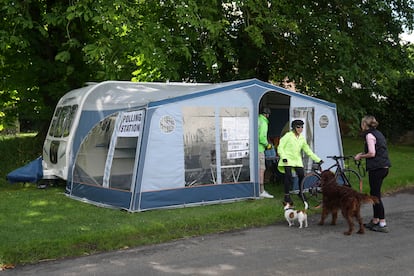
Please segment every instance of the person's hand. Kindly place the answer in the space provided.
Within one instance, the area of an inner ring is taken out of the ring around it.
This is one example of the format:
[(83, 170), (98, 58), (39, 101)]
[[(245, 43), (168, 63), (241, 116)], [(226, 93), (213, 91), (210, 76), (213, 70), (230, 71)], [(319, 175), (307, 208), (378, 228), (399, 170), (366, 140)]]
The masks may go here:
[(359, 153), (355, 155), (354, 158), (356, 161), (359, 161), (361, 158), (362, 153)]
[(272, 144), (269, 143), (266, 147), (266, 150), (270, 150), (272, 148)]
[(284, 162), (282, 163), (287, 163), (288, 161), (286, 158), (281, 160)]

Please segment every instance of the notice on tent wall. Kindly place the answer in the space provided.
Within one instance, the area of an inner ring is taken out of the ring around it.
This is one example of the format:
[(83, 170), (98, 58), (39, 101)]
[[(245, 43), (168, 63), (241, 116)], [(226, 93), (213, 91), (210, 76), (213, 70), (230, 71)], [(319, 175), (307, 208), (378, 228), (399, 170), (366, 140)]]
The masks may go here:
[(229, 151), (244, 150), (248, 150), (249, 148), (249, 140), (236, 140), (232, 141), (228, 141), (228, 149)]
[(247, 157), (249, 152), (249, 140), (234, 140), (232, 141), (228, 141), (228, 148), (227, 155), (227, 159), (234, 159)]
[(227, 142), (227, 159), (235, 159), (247, 157), (249, 153), (249, 117), (226, 117), (222, 119), (222, 140)]
[(223, 118), (222, 119), (222, 137), (223, 141), (242, 140), (248, 140), (249, 138), (249, 118), (247, 117), (225, 117)]
[(141, 128), (143, 117), (143, 111), (133, 111), (131, 112), (126, 112), (122, 113), (121, 117), (121, 121), (117, 130), (117, 136), (120, 137), (138, 137), (140, 136)]

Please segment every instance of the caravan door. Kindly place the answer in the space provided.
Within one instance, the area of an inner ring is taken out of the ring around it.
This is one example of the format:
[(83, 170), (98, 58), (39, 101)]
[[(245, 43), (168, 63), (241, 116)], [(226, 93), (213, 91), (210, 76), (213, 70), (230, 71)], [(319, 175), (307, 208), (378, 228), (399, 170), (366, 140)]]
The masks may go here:
[(49, 178), (58, 177), (65, 180), (67, 179), (68, 171), (68, 152), (70, 148), (71, 139), (74, 131), (72, 126), (78, 111), (79, 104), (75, 99), (73, 102), (69, 101), (65, 105), (57, 107), (53, 116), (52, 121), (43, 146), (43, 172), (44, 178)]

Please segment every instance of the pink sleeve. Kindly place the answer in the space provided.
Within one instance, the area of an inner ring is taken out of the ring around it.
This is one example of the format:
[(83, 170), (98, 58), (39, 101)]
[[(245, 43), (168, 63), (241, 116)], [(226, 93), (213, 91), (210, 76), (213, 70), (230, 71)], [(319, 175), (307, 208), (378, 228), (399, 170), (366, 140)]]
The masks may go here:
[(375, 147), (376, 141), (376, 139), (374, 135), (370, 133), (368, 133), (366, 137), (366, 140), (368, 148), (368, 152), (366, 154), (370, 155), (368, 156), (371, 157), (375, 157), (376, 153)]

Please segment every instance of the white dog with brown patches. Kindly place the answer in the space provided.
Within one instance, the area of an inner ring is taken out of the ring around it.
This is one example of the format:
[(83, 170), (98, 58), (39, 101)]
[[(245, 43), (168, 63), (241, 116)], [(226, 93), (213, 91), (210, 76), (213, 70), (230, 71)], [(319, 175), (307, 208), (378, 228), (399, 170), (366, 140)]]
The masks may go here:
[(308, 208), (308, 204), (305, 200), (304, 204), (306, 209), (302, 210), (295, 210), (293, 206), (289, 203), (287, 202), (283, 202), (284, 208), (285, 213), (284, 214), (290, 228), (293, 225), (296, 220), (299, 222), (299, 228), (306, 227), (308, 227), (307, 216), (306, 211)]

